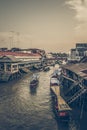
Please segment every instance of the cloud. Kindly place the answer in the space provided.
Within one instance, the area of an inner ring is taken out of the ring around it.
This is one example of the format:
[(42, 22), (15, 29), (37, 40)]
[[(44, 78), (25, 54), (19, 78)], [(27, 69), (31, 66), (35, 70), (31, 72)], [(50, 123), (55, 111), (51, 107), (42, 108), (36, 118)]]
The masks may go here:
[(82, 29), (80, 30), (84, 29), (82, 30), (87, 29), (87, 0), (67, 0), (66, 3), (70, 8), (70, 9), (74, 10), (76, 14), (75, 13), (75, 18), (77, 21), (76, 31), (78, 28), (79, 30)]

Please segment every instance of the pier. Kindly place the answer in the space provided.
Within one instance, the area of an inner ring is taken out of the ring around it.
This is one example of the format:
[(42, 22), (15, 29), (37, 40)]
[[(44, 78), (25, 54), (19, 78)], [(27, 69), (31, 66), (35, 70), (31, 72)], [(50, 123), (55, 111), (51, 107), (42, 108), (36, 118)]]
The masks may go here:
[(21, 76), (22, 72), (25, 73), (26, 73), (30, 72), (30, 68), (33, 66), (40, 66), (41, 64), (41, 60), (33, 60), (32, 62), (32, 59), (28, 61), (26, 61), (20, 60), (16, 58), (12, 55), (3, 55), (5, 56), (1, 56), (0, 59), (0, 81), (7, 81), (17, 78)]

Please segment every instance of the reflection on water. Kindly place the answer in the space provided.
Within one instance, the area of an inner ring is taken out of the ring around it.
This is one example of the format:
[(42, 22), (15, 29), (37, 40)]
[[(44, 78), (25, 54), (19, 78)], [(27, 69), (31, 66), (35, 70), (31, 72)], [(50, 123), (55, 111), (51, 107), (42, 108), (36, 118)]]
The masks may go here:
[(30, 94), (35, 95), (36, 95), (37, 91), (37, 88), (30, 88)]
[(54, 70), (53, 68), (48, 72), (40, 72), (39, 84), (37, 88), (33, 89), (30, 89), (29, 84), (31, 76), (27, 75), (27, 76), (15, 82), (15, 81), (8, 83), (0, 83), (0, 130), (79, 130), (78, 124), (75, 120), (71, 120), (68, 124), (61, 123), (57, 121), (53, 111), (52, 104), (51, 96), (49, 87), (50, 81), (50, 76), (53, 70)]

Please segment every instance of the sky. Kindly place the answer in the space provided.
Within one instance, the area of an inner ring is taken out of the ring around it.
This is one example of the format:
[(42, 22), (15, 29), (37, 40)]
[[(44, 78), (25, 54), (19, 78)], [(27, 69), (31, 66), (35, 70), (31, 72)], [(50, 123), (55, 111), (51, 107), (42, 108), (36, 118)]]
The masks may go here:
[(0, 47), (5, 47), (12, 48), (10, 47), (29, 48), (39, 48), (43, 49), (47, 51), (56, 52), (68, 52), (71, 48), (75, 48), (75, 44), (79, 42), (83, 42), (81, 43), (87, 42), (87, 36), (86, 38), (87, 30), (87, 0), (0, 0)]

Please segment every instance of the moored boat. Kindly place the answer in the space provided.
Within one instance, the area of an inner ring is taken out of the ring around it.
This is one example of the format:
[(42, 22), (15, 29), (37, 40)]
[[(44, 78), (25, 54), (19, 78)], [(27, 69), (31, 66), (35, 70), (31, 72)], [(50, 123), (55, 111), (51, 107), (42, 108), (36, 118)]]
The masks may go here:
[(44, 71), (46, 72), (50, 70), (50, 68), (48, 67), (44, 67), (43, 70)]
[(59, 84), (59, 80), (57, 78), (53, 77), (51, 77), (50, 82), (50, 86), (58, 86)]
[(61, 121), (69, 121), (71, 112), (71, 108), (69, 106), (61, 96), (60, 91), (59, 80), (56, 78), (51, 77), (50, 82), (50, 87), (52, 94), (53, 105), (53, 109), (58, 120), (59, 118), (60, 120)]
[(56, 97), (54, 98), (55, 100), (54, 99), (55, 106), (54, 104), (55, 109), (54, 107), (56, 115), (58, 119), (61, 119), (59, 120), (66, 122), (64, 121), (69, 121), (71, 114), (71, 109), (65, 101), (61, 96)]
[(65, 121), (63, 122), (68, 121), (69, 121), (71, 114), (71, 110), (72, 110), (62, 97), (61, 98), (60, 92), (60, 88), (59, 87), (61, 86), (51, 86), (52, 95), (53, 105), (53, 109), (58, 120), (59, 118), (60, 120), (61, 121)]

